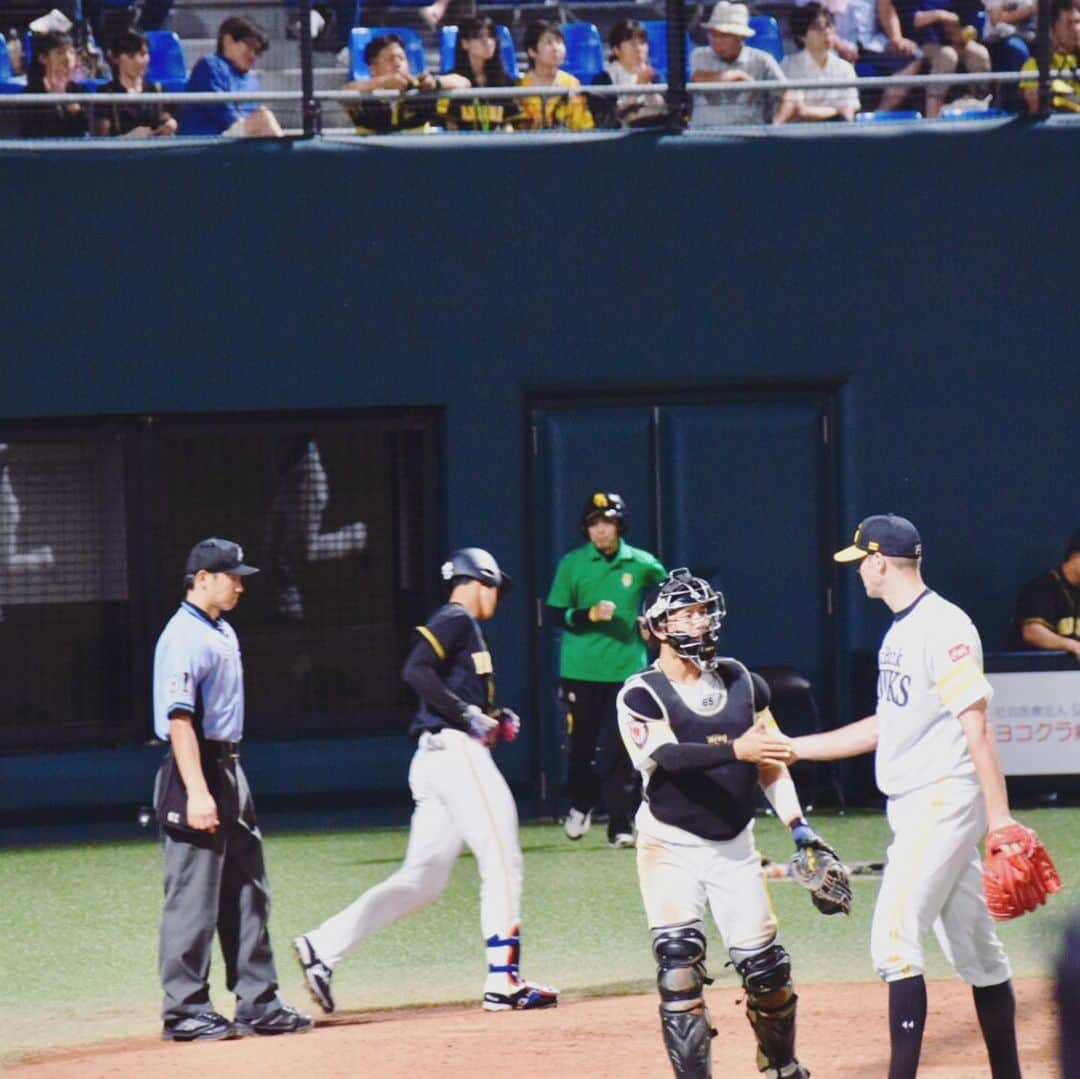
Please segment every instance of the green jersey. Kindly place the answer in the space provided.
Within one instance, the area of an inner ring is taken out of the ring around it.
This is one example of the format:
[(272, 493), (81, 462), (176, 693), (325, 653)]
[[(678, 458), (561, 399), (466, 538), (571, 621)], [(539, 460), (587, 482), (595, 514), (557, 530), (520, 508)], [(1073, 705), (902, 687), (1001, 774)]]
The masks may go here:
[[(560, 658), (560, 674), (562, 678), (617, 684), (646, 666), (647, 654), (637, 623), (641, 598), (646, 591), (663, 580), (667, 574), (660, 562), (649, 552), (631, 546), (621, 539), (614, 558), (606, 559), (591, 542), (571, 551), (560, 560), (547, 602), (548, 606), (565, 609)], [(610, 622), (574, 620), (574, 612), (589, 609), (604, 599), (615, 603), (614, 616)]]

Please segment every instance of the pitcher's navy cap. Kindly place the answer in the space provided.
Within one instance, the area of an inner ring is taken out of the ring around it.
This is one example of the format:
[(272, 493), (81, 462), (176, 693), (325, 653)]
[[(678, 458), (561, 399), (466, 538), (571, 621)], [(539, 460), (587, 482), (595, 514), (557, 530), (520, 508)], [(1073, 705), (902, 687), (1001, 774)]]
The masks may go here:
[(875, 552), (888, 556), (914, 559), (922, 556), (922, 545), (919, 533), (910, 521), (896, 514), (868, 516), (858, 525), (851, 545), (835, 553), (834, 560), (841, 562), (853, 562)]
[(236, 543), (223, 539), (211, 537), (200, 542), (193, 547), (188, 557), (185, 568), (185, 575), (193, 576), (202, 569), (212, 573), (222, 572), (242, 576), (258, 573), (258, 569), (243, 563), (244, 554), (242, 548)]

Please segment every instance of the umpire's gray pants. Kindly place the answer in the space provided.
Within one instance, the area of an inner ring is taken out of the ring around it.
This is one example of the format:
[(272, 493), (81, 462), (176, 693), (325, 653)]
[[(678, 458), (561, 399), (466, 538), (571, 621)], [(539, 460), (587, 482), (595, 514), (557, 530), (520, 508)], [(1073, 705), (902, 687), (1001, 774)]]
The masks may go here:
[(250, 789), (238, 762), (222, 763), (215, 783), (207, 776), (219, 806), (220, 828), (214, 833), (197, 833), (164, 828), (165, 899), (159, 941), (159, 972), (164, 991), (163, 1018), (169, 1020), (210, 1010), (209, 973), (214, 934), (218, 934), (226, 968), (226, 985), (237, 996), (236, 1017), (253, 1018), (278, 1008), (277, 981), (268, 929), (270, 899), (260, 834), (256, 822)]

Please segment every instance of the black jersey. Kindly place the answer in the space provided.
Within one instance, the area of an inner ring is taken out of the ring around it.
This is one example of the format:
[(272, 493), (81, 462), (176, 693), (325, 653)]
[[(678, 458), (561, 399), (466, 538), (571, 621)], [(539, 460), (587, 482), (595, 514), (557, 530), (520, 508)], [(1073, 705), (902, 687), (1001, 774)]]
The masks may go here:
[(702, 713), (688, 706), (668, 678), (655, 667), (629, 678), (619, 699), (620, 723), (632, 758), (645, 777), (644, 796), (655, 819), (708, 840), (728, 840), (739, 834), (752, 819), (759, 772), (756, 765), (735, 760), (702, 771), (671, 774), (652, 760), (651, 754), (659, 745), (672, 743), (730, 744), (753, 725), (756, 713), (769, 703), (758, 701), (757, 679), (736, 660), (723, 659), (713, 674), (718, 704)]
[(469, 727), (462, 717), (466, 707), (474, 705), (486, 711), (493, 707), (495, 690), (492, 659), (478, 622), (462, 605), (449, 603), (437, 609), (425, 625), (416, 628), (416, 638), (402, 672), (402, 678), (419, 694), (419, 707), (409, 730), (410, 735), (417, 736), (425, 731), (438, 731), (447, 726), (466, 731)]

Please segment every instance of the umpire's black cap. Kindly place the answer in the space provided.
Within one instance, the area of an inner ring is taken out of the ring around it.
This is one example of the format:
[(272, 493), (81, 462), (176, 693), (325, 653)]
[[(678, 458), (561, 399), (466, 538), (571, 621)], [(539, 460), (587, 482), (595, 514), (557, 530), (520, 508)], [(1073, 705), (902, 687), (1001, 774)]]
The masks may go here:
[(260, 571), (256, 568), (243, 563), (244, 554), (242, 548), (233, 541), (212, 537), (201, 541), (193, 547), (187, 559), (185, 570), (185, 576), (193, 576), (202, 569), (212, 573), (222, 572), (240, 576), (250, 575)]

